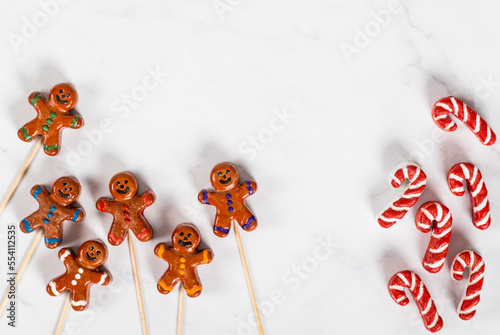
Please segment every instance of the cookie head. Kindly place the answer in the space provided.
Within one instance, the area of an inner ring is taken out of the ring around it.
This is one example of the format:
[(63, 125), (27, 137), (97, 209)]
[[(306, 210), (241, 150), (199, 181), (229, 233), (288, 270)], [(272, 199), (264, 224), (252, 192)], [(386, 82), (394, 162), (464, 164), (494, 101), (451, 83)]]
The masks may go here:
[(108, 255), (107, 251), (107, 247), (102, 243), (94, 240), (90, 240), (85, 242), (79, 247), (78, 252), (78, 261), (80, 265), (92, 270), (97, 268), (105, 263)]
[(60, 204), (64, 206), (68, 206), (74, 202), (79, 198), (81, 191), (81, 186), (77, 179), (73, 177), (62, 177), (57, 179), (53, 185), (52, 190), (52, 195), (55, 200)]
[(238, 171), (234, 165), (230, 163), (225, 162), (217, 164), (212, 170), (211, 173), (211, 182), (213, 187), (218, 191), (224, 191), (232, 189), (238, 184), (239, 179), (239, 175)]
[(187, 223), (183, 223), (178, 225), (175, 229), (172, 235), (172, 241), (174, 250), (181, 253), (185, 253), (185, 254), (194, 252), (198, 246), (200, 241), (200, 234), (198, 229), (192, 224)]
[(137, 181), (134, 175), (128, 172), (120, 172), (113, 176), (110, 182), (109, 188), (112, 195), (114, 199), (120, 201), (133, 199), (132, 198), (136, 195), (137, 191)]
[(72, 85), (65, 83), (61, 83), (54, 86), (51, 90), (49, 94), (49, 104), (53, 109), (62, 113), (66, 113), (72, 109), (76, 107), (79, 99), (78, 94), (76, 90)]

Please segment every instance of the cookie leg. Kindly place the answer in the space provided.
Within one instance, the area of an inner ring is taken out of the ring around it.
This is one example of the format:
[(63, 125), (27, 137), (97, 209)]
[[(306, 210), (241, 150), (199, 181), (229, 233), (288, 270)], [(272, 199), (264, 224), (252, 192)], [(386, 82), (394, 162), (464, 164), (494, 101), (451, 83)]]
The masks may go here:
[(44, 241), (47, 248), (53, 249), (59, 246), (61, 242), (62, 238), (62, 232), (59, 226), (53, 223), (54, 222), (50, 222), (46, 225), (54, 225), (49, 229), (45, 229), (45, 234)]
[(120, 245), (124, 240), (128, 232), (124, 224), (120, 224), (116, 221), (113, 221), (110, 231), (108, 235), (108, 241), (113, 245)]
[(35, 213), (23, 219), (20, 223), (20, 228), (23, 233), (30, 233), (37, 229), (41, 226), (40, 220), (36, 220), (36, 211)]
[(191, 273), (193, 274), (186, 274), (182, 279), (182, 283), (185, 289), (187, 295), (192, 298), (196, 297), (200, 295), (202, 291), (202, 286), (197, 277), (196, 273)]
[(38, 136), (42, 125), (39, 125), (39, 121), (37, 119), (26, 124), (21, 128), (18, 131), (18, 137), (22, 140), (26, 142), (30, 142), (31, 141)]
[(52, 296), (58, 296), (63, 292), (69, 289), (68, 288), (68, 287), (63, 284), (65, 282), (64, 277), (64, 275), (50, 281), (47, 286), (46, 289), (47, 293)]
[(152, 238), (153, 232), (152, 227), (144, 220), (143, 220), (138, 224), (134, 225), (131, 229), (132, 231), (141, 242), (145, 242), (150, 240)]
[(161, 278), (158, 282), (157, 287), (158, 291), (163, 294), (167, 294), (171, 292), (176, 284), (179, 280), (180, 279), (176, 276), (172, 275), (171, 273), (167, 273), (166, 275)]
[(44, 143), (44, 152), (48, 155), (53, 156), (57, 154), (60, 150), (60, 132), (58, 131), (53, 131), (53, 132), (45, 134)]
[(72, 308), (76, 311), (81, 311), (86, 310), (89, 304), (89, 298), (87, 294), (87, 287), (85, 286), (78, 289), (73, 290), (72, 293), (71, 300), (71, 304)]
[(248, 210), (244, 213), (243, 218), (243, 219), (238, 222), (242, 229), (247, 230), (245, 231), (250, 231), (254, 230), (257, 226), (258, 225), (256, 217)]
[(216, 216), (213, 228), (214, 232), (214, 234), (220, 237), (225, 237), (230, 232), (231, 224), (232, 223), (230, 218), (226, 216), (223, 216), (219, 214), (216, 214)]

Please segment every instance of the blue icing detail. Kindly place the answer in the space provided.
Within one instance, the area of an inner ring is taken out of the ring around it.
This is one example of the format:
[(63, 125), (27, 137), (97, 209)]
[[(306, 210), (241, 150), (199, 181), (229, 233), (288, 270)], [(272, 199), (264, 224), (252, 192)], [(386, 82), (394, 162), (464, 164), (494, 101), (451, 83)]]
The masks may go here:
[(217, 226), (214, 225), (214, 230), (217, 230), (223, 232), (223, 233), (228, 234), (230, 230), (230, 228), (225, 229), (221, 227)]
[(233, 207), (229, 207), (228, 210), (229, 212), (233, 212), (234, 210), (234, 208)]
[(256, 220), (254, 216), (252, 215), (247, 221), (247, 223), (241, 226), (244, 230), (245, 229), (249, 227), (250, 227), (251, 224)]
[(50, 245), (51, 244), (56, 243), (60, 243), (61, 240), (58, 238), (49, 238), (45, 237), (45, 243)]
[(23, 219), (22, 222), (24, 223), (24, 227), (27, 232), (29, 233), (33, 232), (33, 230), (30, 225), (29, 221), (25, 219)]
[(251, 187), (251, 183), (250, 181), (246, 181), (246, 185), (248, 190), (250, 191), (250, 195), (252, 195), (254, 192), (253, 188)]
[(231, 199), (232, 195), (228, 193), (227, 192), (226, 197), (227, 199)]
[(33, 195), (36, 200), (38, 196), (41, 192), (43, 190), (41, 189), (43, 188), (39, 186), (35, 191)]
[(47, 215), (48, 218), (52, 218), (53, 217), (53, 213), (51, 212), (50, 211)]
[(51, 212), (54, 212), (56, 209), (55, 205), (54, 207), (53, 205), (50, 209)]
[(43, 223), (46, 224), (50, 223), (49, 222), (49, 220), (45, 218), (44, 220), (43, 218)]
[(80, 210), (76, 210), (72, 219), (70, 220), (74, 222), (77, 220), (77, 219), (80, 212)]
[(228, 206), (230, 206), (234, 203), (230, 200), (228, 200), (227, 203)]
[(202, 198), (203, 203), (208, 204), (209, 204), (208, 199), (208, 194), (206, 190), (203, 190), (202, 192), (203, 196), (203, 200)]

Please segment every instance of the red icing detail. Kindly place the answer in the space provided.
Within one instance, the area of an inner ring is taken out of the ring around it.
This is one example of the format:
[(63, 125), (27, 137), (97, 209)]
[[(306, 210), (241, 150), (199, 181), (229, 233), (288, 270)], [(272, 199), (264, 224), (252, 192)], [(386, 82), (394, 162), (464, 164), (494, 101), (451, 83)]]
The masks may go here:
[(99, 204), (99, 208), (98, 208), (101, 212), (105, 212), (105, 204), (104, 200), (101, 200)]
[(129, 207), (128, 205), (124, 205), (123, 207), (125, 211), (128, 211)]
[(137, 238), (140, 240), (149, 234), (150, 230), (146, 228), (141, 232), (141, 233), (137, 235)]
[(124, 215), (126, 218), (130, 217), (130, 213), (126, 211), (125, 210)]
[(108, 238), (116, 244), (121, 244), (123, 242), (124, 238), (118, 237), (113, 233), (109, 233)]
[(125, 223), (129, 224), (131, 221), (129, 218), (125, 218), (124, 222), (125, 220)]

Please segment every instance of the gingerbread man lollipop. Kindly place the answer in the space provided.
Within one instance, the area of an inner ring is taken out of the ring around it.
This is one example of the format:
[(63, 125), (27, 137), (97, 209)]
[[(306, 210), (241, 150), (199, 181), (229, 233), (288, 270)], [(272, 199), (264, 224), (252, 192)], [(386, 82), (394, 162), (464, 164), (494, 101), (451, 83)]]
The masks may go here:
[(196, 250), (200, 242), (200, 234), (198, 229), (193, 224), (183, 223), (177, 226), (172, 234), (172, 247), (162, 243), (157, 244), (154, 251), (157, 256), (168, 262), (169, 266), (167, 270), (159, 281), (157, 287), (159, 292), (163, 294), (167, 294), (171, 292), (179, 280), (181, 282), (188, 296), (192, 297), (196, 297), (200, 295), (202, 290), (202, 285), (199, 279), (196, 267), (201, 264), (206, 264), (211, 262), (213, 258), (213, 252), (209, 249), (205, 249), (201, 251)]
[(79, 248), (77, 257), (70, 248), (63, 248), (59, 251), (58, 256), (66, 268), (66, 272), (60, 276), (50, 281), (46, 288), (49, 295), (54, 296), (58, 296), (65, 291), (70, 291), (71, 295), (71, 306), (76, 311), (82, 311), (88, 308), (90, 288), (92, 284), (107, 285), (112, 282), (112, 277), (110, 273), (106, 271), (101, 272), (97, 269), (107, 261), (107, 248), (103, 243), (93, 240), (85, 241)]
[(35, 109), (37, 113), (37, 117), (19, 129), (18, 135), (21, 140), (28, 142), (39, 136), (43, 136), (44, 152), (52, 156), (57, 154), (60, 150), (61, 146), (61, 133), (64, 128), (72, 128), (76, 129), (81, 128), (84, 124), (83, 119), (78, 115), (72, 115), (68, 112), (75, 107), (78, 101), (78, 95), (75, 89), (71, 84), (61, 83), (54, 86), (49, 93), (49, 100), (45, 100), (42, 94), (38, 92), (32, 92), (28, 98), (29, 102)]
[(83, 220), (85, 216), (85, 211), (81, 208), (73, 208), (69, 206), (79, 198), (81, 191), (81, 186), (77, 179), (73, 177), (61, 177), (54, 182), (52, 189), (52, 193), (48, 192), (45, 187), (38, 185), (32, 186), (31, 193), (39, 204), (39, 209), (21, 221), (20, 228), (24, 233), (30, 233), (39, 228), (44, 229), (45, 243), (48, 248), (55, 248), (62, 242), (62, 223), (66, 220), (70, 220), (73, 222), (79, 222)]
[(257, 226), (257, 220), (251, 211), (245, 204), (245, 199), (256, 192), (257, 186), (256, 181), (246, 181), (242, 184), (238, 184), (239, 180), (239, 173), (235, 166), (230, 163), (225, 162), (217, 164), (212, 170), (210, 176), (212, 185), (215, 189), (215, 191), (202, 190), (198, 196), (199, 201), (204, 204), (216, 206), (216, 215), (213, 228), (216, 235), (220, 237), (225, 237), (230, 231), (232, 220), (236, 220), (241, 227), (247, 231), (253, 231)]
[(154, 194), (150, 189), (141, 195), (136, 196), (138, 188), (135, 176), (128, 172), (121, 172), (113, 176), (109, 184), (109, 188), (114, 200), (103, 198), (98, 199), (96, 206), (99, 211), (109, 213), (113, 215), (113, 220), (108, 237), (109, 242), (113, 245), (118, 245), (122, 243), (127, 235), (129, 228), (141, 242), (149, 241), (152, 237), (153, 229), (143, 215), (145, 208), (153, 204), (156, 198)]

